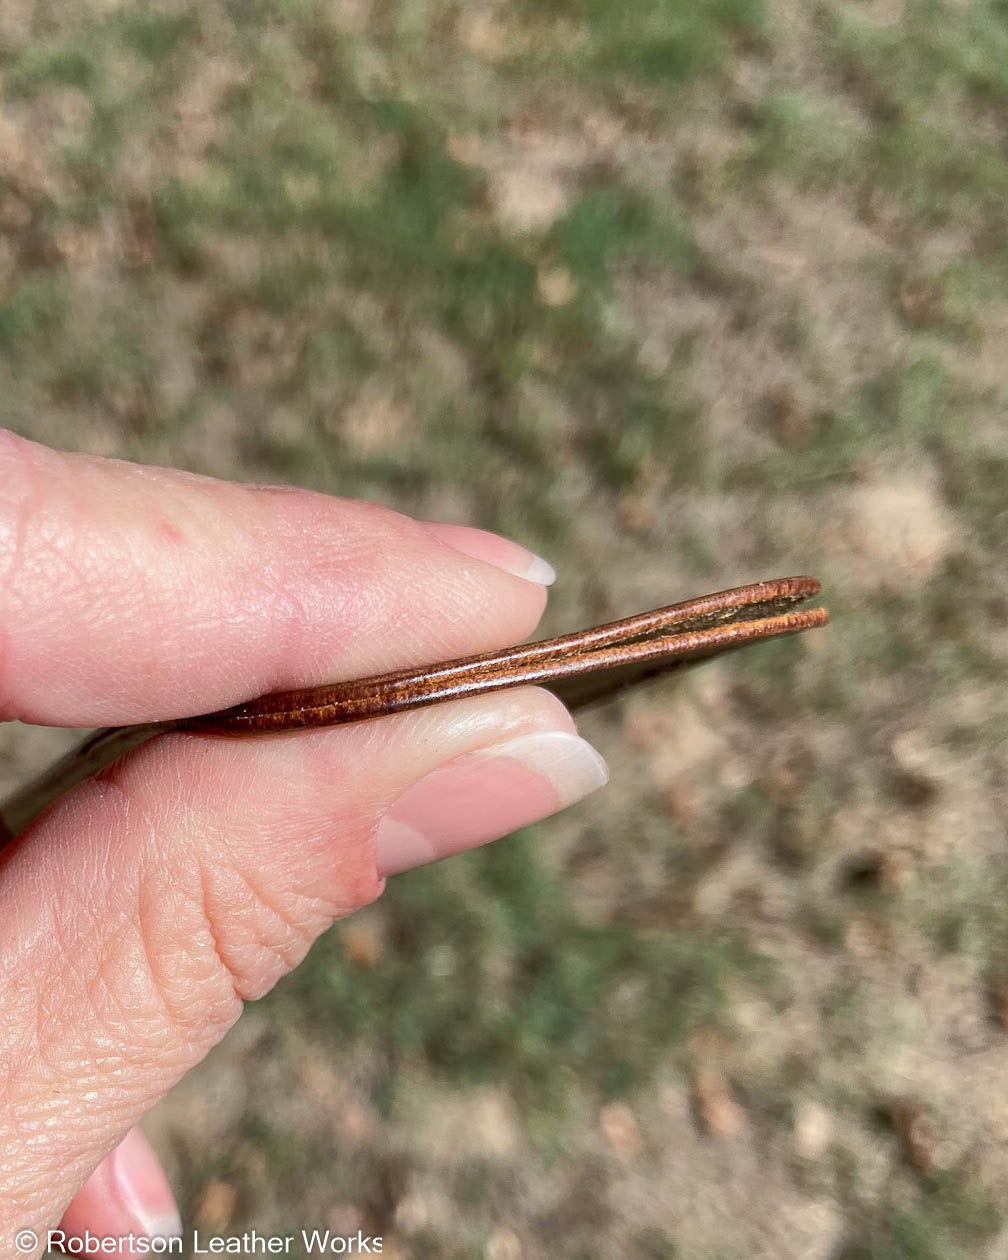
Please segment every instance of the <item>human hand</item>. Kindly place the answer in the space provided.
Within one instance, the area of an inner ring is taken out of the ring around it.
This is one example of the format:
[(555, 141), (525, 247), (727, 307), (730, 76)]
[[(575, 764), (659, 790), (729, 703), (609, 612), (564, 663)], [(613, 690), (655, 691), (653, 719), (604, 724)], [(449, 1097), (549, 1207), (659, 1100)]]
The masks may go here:
[[(136, 1122), (225, 1034), (247, 1001), (264, 995), (332, 922), (380, 896), (386, 876), (495, 839), (573, 802), (605, 782), (604, 762), (582, 739), (561, 703), (541, 689), (519, 688), (343, 727), (244, 739), (182, 734), (162, 735), (57, 802), (0, 859), (0, 1239), (31, 1229), (42, 1239), (61, 1218), (68, 1233), (158, 1235), (181, 1228), (170, 1189)], [(57, 453), (0, 430), (0, 720), (87, 726), (149, 722), (220, 708), (254, 695), (502, 647), (530, 634), (543, 611), (550, 567), (518, 545), (478, 530), (413, 521), (384, 508), (296, 490), (236, 485), (173, 471)]]

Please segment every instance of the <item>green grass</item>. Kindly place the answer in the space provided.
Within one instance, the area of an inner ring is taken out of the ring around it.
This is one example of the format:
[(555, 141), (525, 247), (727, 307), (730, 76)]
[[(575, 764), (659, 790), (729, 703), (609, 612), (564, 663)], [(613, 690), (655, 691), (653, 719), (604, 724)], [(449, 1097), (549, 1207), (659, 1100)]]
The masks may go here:
[[(1003, 57), (1008, 31), (1004, 13), (997, 4), (976, 4), (957, 22), (949, 5), (930, 0), (910, 2), (905, 27), (882, 27), (844, 8), (831, 28), (830, 49), (837, 69), (875, 124), (873, 137), (862, 152), (876, 180), (895, 191), (912, 211), (931, 221), (945, 221), (968, 203), (979, 210), (993, 209), (1008, 183), (1008, 164), (997, 147), (961, 124), (971, 111), (1002, 108), (1008, 95)], [(936, 110), (935, 103), (947, 102), (951, 109)]]
[(850, 180), (863, 156), (865, 140), (863, 127), (845, 111), (835, 97), (806, 88), (799, 91), (784, 91), (769, 95), (758, 105), (753, 122), (753, 142), (749, 160), (755, 171), (782, 170), (806, 187), (833, 187), (840, 181)]
[[(39, 438), (244, 479), (285, 480), (501, 530), (549, 556), (561, 571), (548, 614), (556, 631), (781, 571), (820, 573), (834, 620), (818, 653), (788, 640), (743, 653), (643, 700), (639, 725), (616, 706), (585, 719), (614, 765), (613, 785), (568, 825), (560, 819), (489, 850), (392, 882), (378, 909), (385, 951), (371, 970), (350, 962), (338, 927), (260, 1009), (271, 1031), (240, 1061), (255, 1094), (219, 1140), (174, 1139), (190, 1216), (211, 1177), (236, 1185), (240, 1221), (287, 1223), (349, 1203), (392, 1232), (400, 1200), (442, 1184), (456, 1216), (417, 1228), (408, 1255), (487, 1253), (501, 1224), (561, 1255), (685, 1256), (659, 1177), (668, 1092), (689, 1079), (698, 1034), (721, 1036), (749, 1129), (718, 1147), (727, 1175), (744, 1177), (752, 1142), (786, 1185), (795, 1099), (814, 1093), (836, 1110), (836, 1147), (792, 1190), (832, 1198), (842, 1222), (841, 1260), (976, 1256), (996, 1225), (984, 1185), (1002, 1186), (987, 1117), (975, 1116), (979, 1163), (941, 1179), (908, 1173), (890, 1136), (871, 1129), (863, 1064), (900, 1053), (907, 1028), (875, 1017), (898, 959), (967, 963), (977, 985), (1001, 983), (1007, 967), (1003, 873), (971, 831), (954, 862), (926, 848), (952, 817), (996, 818), (1004, 738), (1005, 396), (997, 365), (1008, 264), (1005, 233), (1008, 12), (999, 0), (907, 0), (903, 20), (887, 25), (873, 9), (824, 2), (785, 13), (758, 0), (527, 0), (489, 15), (489, 33), (466, 26), (475, 11), (440, 0), (378, 4), (356, 25), (350, 7), (303, 0), (132, 5), (105, 12), (73, 0), (0, 28), (6, 155), (0, 175), (0, 422)], [(865, 483), (918, 474), (953, 533), (948, 555), (893, 574), (859, 547), (846, 510)], [(520, 1113), (520, 1152), (445, 1168), (425, 1149), (422, 1117), (475, 1086), (500, 1092)], [(292, 1102), (291, 1068), (307, 1053), (330, 1063), (389, 1128), (349, 1146)], [(598, 1106), (623, 1099), (651, 1126), (634, 1171), (654, 1218), (640, 1219), (600, 1189), (614, 1155), (598, 1135)], [(524, 163), (556, 181), (558, 213), (538, 229), (511, 230), (494, 179)], [(894, 889), (845, 879), (850, 852), (920, 835), (906, 884)], [(892, 749), (908, 731), (964, 772), (906, 771)], [(893, 938), (892, 953), (864, 957), (849, 947), (851, 923), (867, 916)], [(923, 1033), (955, 1084), (970, 1072), (937, 1021)], [(676, 715), (690, 712), (713, 746), (696, 759)], [(743, 995), (770, 1010), (768, 1026), (742, 1020)], [(858, 1144), (843, 1148), (853, 1130), (886, 1170), (880, 1183)], [(553, 1196), (529, 1217), (529, 1183)], [(720, 1236), (702, 1254), (746, 1254)]]
[(16, 366), (19, 358), (57, 334), (66, 315), (65, 297), (55, 276), (43, 273), (26, 275), (0, 307), (0, 345), (11, 358), (12, 366)]
[(890, 1204), (861, 1229), (859, 1237), (842, 1248), (838, 1254), (838, 1260), (963, 1260), (976, 1254), (997, 1229), (1000, 1219), (990, 1197), (958, 1175), (948, 1174), (938, 1178), (909, 1197), (911, 1201)]
[(647, 259), (649, 264), (666, 263), (688, 273), (698, 265), (699, 253), (689, 222), (660, 222), (647, 200), (638, 193), (617, 185), (585, 195), (552, 230), (551, 242), (558, 255), (583, 283), (601, 284), (617, 264), (629, 265)]
[(602, 1096), (626, 1094), (646, 1081), (649, 1071), (693, 1030), (717, 1020), (726, 980), (751, 971), (757, 961), (730, 939), (665, 933), (647, 939), (619, 927), (584, 923), (569, 902), (563, 882), (547, 873), (536, 853), (536, 831), (526, 831), (491, 850), (459, 861), (449, 883), (436, 871), (418, 872), (392, 886), (383, 902), (391, 950), (373, 972), (363, 974), (342, 957), (338, 932), (324, 942), (284, 987), (284, 1001), (309, 1020), (324, 1023), (329, 1012), (339, 1011), (338, 1035), (366, 1038), (394, 1074), (396, 1062), (418, 1058), (445, 1081), (468, 1083), (507, 1079), (528, 1105), (564, 1110), (571, 1087), (597, 1089)]
[(678, 0), (636, 0), (614, 7), (603, 0), (550, 0), (546, 5), (523, 4), (532, 18), (547, 26), (552, 18), (560, 26), (555, 36), (558, 50), (563, 48), (563, 36), (573, 28), (584, 40), (577, 40), (578, 56), (569, 60), (581, 73), (613, 80), (641, 80), (647, 83), (679, 84), (719, 70), (737, 42), (757, 39), (764, 30), (766, 18), (763, 0), (707, 0), (691, 5)]

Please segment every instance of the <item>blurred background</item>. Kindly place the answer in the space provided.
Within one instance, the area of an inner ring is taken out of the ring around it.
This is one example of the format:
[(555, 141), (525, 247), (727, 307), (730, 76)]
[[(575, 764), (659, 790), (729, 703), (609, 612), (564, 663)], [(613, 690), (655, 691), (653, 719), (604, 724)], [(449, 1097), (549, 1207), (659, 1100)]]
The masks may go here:
[[(465, 858), (395, 879), (379, 904), (336, 928), (152, 1116), (148, 1129), (170, 1168), (190, 1230), (284, 1232), (306, 1225), (384, 1235), (386, 1257), (660, 1260), (939, 1260), (1008, 1258), (1008, 919), (1005, 915), (1007, 429), (1008, 4), (1000, 0), (186, 0), (3, 0), (0, 4), (0, 422), (41, 442), (234, 478), (282, 480), (504, 532), (550, 558), (560, 573), (542, 630), (552, 634), (730, 585), (798, 571), (823, 578), (831, 628), (732, 656), (585, 716), (581, 726), (612, 763), (611, 787), (563, 816)], [(44, 764), (66, 735), (9, 726), (0, 733), (0, 790)]]

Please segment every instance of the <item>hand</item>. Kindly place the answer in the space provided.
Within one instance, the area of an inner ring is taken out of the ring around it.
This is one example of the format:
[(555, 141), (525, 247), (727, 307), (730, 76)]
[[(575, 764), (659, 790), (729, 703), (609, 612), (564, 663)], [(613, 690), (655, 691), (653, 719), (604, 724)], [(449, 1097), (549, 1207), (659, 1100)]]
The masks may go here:
[[(340, 728), (242, 739), (164, 734), (59, 801), (0, 857), (0, 1233), (5, 1251), (18, 1229), (44, 1234), (62, 1218), (66, 1231), (109, 1236), (179, 1232), (179, 1219), (165, 1177), (135, 1123), (229, 1030), (246, 1001), (264, 995), (333, 921), (380, 896), (386, 876), (486, 842), (551, 813), (603, 784), (606, 770), (557, 699), (540, 689), (522, 688)], [(241, 486), (171, 471), (56, 453), (0, 430), (0, 719), (87, 726), (149, 722), (220, 708), (262, 693), (482, 651), (516, 642), (533, 631), (544, 606), (550, 567), (518, 545), (475, 529), (416, 522), (381, 507), (291, 489)]]

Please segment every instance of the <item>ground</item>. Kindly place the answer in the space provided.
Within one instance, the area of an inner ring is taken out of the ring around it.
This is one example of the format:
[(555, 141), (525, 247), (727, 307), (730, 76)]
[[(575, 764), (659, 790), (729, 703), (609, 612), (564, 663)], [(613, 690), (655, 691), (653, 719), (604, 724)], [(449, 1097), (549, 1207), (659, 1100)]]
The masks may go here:
[[(528, 543), (560, 570), (543, 630), (555, 633), (728, 585), (798, 571), (821, 576), (834, 621), (827, 631), (750, 650), (586, 715), (581, 725), (612, 763), (611, 787), (564, 815), (476, 854), (394, 880), (378, 905), (335, 929), (152, 1116), (148, 1127), (178, 1186), (186, 1225), (224, 1232), (363, 1228), (396, 1257), (747, 1260), (946, 1260), (1008, 1257), (1008, 933), (1005, 856), (1008, 467), (1008, 232), (1008, 6), (1001, 0), (514, 0), (508, 5), (425, 0), (4, 0), (0, 10), (0, 424), (59, 446), (370, 497), (425, 516), (485, 525)], [(12, 726), (0, 733), (0, 787), (39, 766), (64, 736)]]

